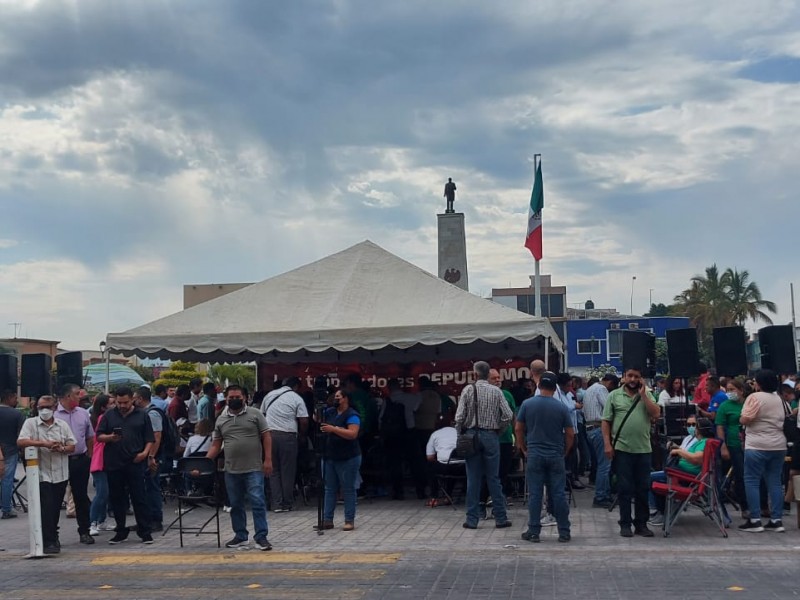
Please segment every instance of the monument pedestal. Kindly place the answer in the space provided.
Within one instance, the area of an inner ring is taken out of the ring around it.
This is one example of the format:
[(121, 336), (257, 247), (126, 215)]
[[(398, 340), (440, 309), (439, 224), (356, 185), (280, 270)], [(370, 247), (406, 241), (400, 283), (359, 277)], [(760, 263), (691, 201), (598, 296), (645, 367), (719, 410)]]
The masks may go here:
[(438, 225), (438, 276), (442, 279), (467, 291), (469, 291), (464, 213), (448, 212), (437, 215)]

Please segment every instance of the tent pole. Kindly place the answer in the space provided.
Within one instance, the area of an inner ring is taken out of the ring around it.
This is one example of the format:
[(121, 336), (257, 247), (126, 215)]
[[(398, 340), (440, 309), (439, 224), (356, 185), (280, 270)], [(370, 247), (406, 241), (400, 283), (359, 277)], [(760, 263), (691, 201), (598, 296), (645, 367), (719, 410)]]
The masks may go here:
[(550, 339), (549, 337), (545, 337), (544, 354), (544, 358), (545, 368), (548, 369), (549, 367), (549, 347)]
[(104, 391), (107, 396), (109, 394), (110, 386), (109, 380), (110, 378), (110, 348), (106, 346), (106, 374)]

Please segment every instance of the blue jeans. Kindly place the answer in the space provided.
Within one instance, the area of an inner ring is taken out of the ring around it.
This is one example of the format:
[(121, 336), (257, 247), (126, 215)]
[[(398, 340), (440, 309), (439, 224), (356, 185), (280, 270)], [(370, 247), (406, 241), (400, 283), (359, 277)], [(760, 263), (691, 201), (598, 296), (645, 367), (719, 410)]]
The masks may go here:
[(0, 484), (0, 497), (2, 500), (0, 507), (3, 513), (10, 513), (12, 509), (12, 497), (17, 464), (18, 460), (18, 453), (5, 455), (5, 471)]
[(145, 477), (145, 500), (147, 507), (147, 511), (151, 524), (158, 524), (162, 522), (163, 518), (163, 509), (162, 511), (163, 501), (161, 491), (160, 474), (160, 470), (154, 474), (147, 470)]
[(760, 496), (760, 482), (763, 477), (766, 483), (770, 504), (771, 520), (781, 520), (783, 511), (783, 489), (781, 483), (782, 471), (786, 454), (785, 450), (773, 451), (765, 451), (744, 449), (744, 480), (748, 506), (751, 512), (751, 518), (755, 519), (759, 518)]
[(245, 501), (249, 499), (251, 506), (255, 533), (254, 538), (258, 539), (267, 537), (268, 531), (264, 485), (264, 474), (260, 470), (246, 473), (236, 474), (225, 472), (225, 479), (226, 490), (231, 508), (231, 523), (236, 537), (241, 540), (247, 540), (249, 536), (247, 528), (247, 518), (245, 508)]
[(665, 471), (653, 471), (650, 475), (650, 482), (651, 484), (649, 494), (649, 508), (652, 510), (657, 510), (663, 513), (664, 512), (665, 504), (664, 496), (660, 496), (660, 500), (656, 498), (656, 497), (652, 490), (652, 483), (656, 482), (667, 483), (667, 477)]
[(337, 492), (341, 489), (344, 505), (345, 523), (354, 523), (356, 508), (356, 482), (362, 458), (360, 454), (349, 459), (341, 460), (333, 460), (327, 459), (324, 464), (324, 503), (323, 520), (328, 521), (333, 521), (337, 498)]
[(604, 452), (604, 441), (601, 427), (597, 427), (588, 433), (589, 441), (593, 448), (597, 464), (596, 472), (594, 501), (599, 503), (602, 502), (610, 502), (612, 498), (611, 496), (610, 471), (611, 465)]
[(529, 492), (529, 511), (528, 532), (538, 535), (541, 529), (540, 523), (543, 497), (543, 490), (546, 485), (553, 508), (553, 513), (556, 518), (559, 534), (570, 534), (569, 508), (565, 492), (566, 482), (566, 470), (563, 456), (545, 457), (529, 453), (526, 470), (526, 475)]
[(109, 489), (107, 475), (104, 471), (99, 471), (92, 473), (95, 495), (91, 502), (90, 509), (90, 523), (105, 523), (108, 512)]
[[(479, 520), (480, 494), (482, 478), (485, 477), (493, 505), (492, 506), (496, 524), (507, 522), (506, 502), (499, 477), (499, 466), (500, 458), (499, 437), (496, 432), (488, 430), (478, 430), (479, 439), (483, 448), (472, 457), (466, 459), (467, 485), (466, 502), (467, 506), (466, 515), (466, 523), (472, 526), (477, 526)], [(476, 431), (470, 428), (469, 432)]]

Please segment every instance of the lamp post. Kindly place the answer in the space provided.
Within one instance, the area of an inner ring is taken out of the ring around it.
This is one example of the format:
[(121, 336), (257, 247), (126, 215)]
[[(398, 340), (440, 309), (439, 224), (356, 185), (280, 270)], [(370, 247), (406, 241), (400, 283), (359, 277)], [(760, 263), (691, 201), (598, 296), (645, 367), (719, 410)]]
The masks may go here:
[(106, 366), (106, 372), (104, 388), (104, 392), (107, 396), (109, 393), (109, 385), (110, 369), (109, 358), (110, 352), (106, 354), (106, 350), (107, 346), (106, 343), (103, 339), (99, 344), (101, 355), (105, 362)]
[(649, 291), (649, 305), (651, 309), (653, 305), (652, 297), (652, 293), (654, 290), (654, 288), (650, 288)]
[(630, 314), (632, 317), (633, 313), (633, 305), (634, 289), (634, 285), (637, 278), (634, 274), (631, 280), (631, 287), (630, 308)]

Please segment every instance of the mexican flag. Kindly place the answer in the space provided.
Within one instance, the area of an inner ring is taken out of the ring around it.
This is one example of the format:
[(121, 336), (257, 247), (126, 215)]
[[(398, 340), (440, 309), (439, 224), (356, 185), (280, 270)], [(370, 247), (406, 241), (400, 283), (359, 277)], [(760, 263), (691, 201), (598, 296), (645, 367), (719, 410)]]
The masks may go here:
[(529, 209), (527, 234), (524, 246), (530, 250), (535, 260), (540, 261), (543, 255), (542, 242), (542, 211), (544, 203), (541, 159), (536, 169), (535, 180), (531, 196)]

